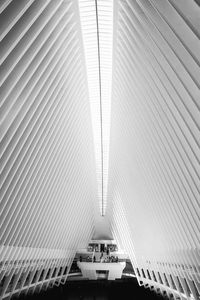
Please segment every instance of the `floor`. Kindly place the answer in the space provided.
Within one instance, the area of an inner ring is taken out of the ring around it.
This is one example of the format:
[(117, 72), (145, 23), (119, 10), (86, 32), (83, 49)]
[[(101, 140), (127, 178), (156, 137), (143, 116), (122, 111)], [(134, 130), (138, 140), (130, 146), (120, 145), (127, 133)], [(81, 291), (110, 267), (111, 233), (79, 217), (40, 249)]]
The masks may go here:
[(48, 299), (63, 300), (110, 300), (143, 299), (141, 300), (149, 299), (147, 300), (156, 299), (164, 299), (146, 289), (139, 287), (134, 279), (123, 279), (125, 280), (106, 281), (108, 280), (89, 281), (69, 282), (64, 286), (57, 287), (50, 290), (45, 293), (37, 294), (30, 296), (19, 298), (25, 300), (44, 300)]

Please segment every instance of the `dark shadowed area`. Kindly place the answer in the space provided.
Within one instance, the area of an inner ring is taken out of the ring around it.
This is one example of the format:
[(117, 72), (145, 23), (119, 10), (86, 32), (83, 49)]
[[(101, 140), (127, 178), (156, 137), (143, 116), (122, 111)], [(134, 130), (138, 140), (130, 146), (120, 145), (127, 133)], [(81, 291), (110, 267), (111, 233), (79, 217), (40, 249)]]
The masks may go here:
[(132, 299), (143, 299), (141, 300), (149, 299), (147, 300), (156, 299), (164, 299), (164, 298), (152, 292), (148, 289), (142, 288), (144, 287), (139, 287), (135, 279), (120, 279), (122, 280), (108, 281), (104, 280), (92, 281), (81, 281), (67, 282), (65, 286), (55, 287), (45, 292), (39, 294), (29, 295), (25, 297), (24, 296), (19, 298), (21, 300), (32, 300), (34, 299), (39, 300), (50, 299), (73, 300), (95, 300)]

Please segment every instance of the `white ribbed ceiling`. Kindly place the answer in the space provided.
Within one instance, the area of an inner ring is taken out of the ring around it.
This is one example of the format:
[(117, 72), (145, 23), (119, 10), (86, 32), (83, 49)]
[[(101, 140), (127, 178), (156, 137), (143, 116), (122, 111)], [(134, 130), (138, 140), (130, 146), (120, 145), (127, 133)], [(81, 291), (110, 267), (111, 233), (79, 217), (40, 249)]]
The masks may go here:
[(0, 0), (0, 7), (0, 299), (16, 294), (38, 291), (66, 281), (70, 267), (77, 249), (85, 247), (92, 237), (115, 238), (120, 249), (124, 249), (131, 259), (138, 282), (148, 286), (156, 291), (174, 298), (199, 299), (200, 295), (200, 76), (200, 12), (199, 1), (190, 0), (79, 0)]
[[(1, 174), (0, 189), (0, 255), (2, 262), (1, 279), (7, 274), (6, 270), (11, 269), (10, 280), (15, 272), (12, 266), (16, 261), (20, 261), (23, 267), (21, 271), (23, 276), (24, 266), (28, 265), (26, 276), (33, 269), (37, 270), (43, 264), (47, 274), (49, 268), (59, 273), (59, 268), (62, 267), (61, 276), (66, 266), (70, 266), (77, 248), (86, 246), (94, 230), (93, 208), (97, 193), (95, 161), (87, 83), (81, 37), (80, 19), (78, 13), (78, 4), (73, 1), (1, 1), (0, 35), (2, 40), (0, 46), (1, 61), (0, 72), (0, 124), (0, 170)], [(8, 287), (4, 286), (1, 296), (5, 294)], [(4, 268), (6, 261), (10, 263)]]
[[(107, 209), (115, 236), (129, 255), (133, 264), (139, 270), (136, 274), (142, 284), (151, 286), (152, 280), (158, 282), (156, 288), (163, 290), (163, 284), (172, 287), (174, 283), (178, 291), (182, 290), (175, 276), (180, 276), (183, 292), (189, 296), (188, 288), (196, 291), (192, 293), (198, 300), (200, 272), (200, 89), (200, 42), (199, 38), (200, 22), (200, 7), (193, 1), (174, 1), (142, 0), (128, 1), (116, 1), (114, 15), (114, 60), (111, 117), (111, 129), (108, 198), (109, 207)], [(188, 286), (184, 283), (186, 277)], [(167, 274), (168, 281), (164, 280)], [(190, 270), (190, 274), (186, 270)]]

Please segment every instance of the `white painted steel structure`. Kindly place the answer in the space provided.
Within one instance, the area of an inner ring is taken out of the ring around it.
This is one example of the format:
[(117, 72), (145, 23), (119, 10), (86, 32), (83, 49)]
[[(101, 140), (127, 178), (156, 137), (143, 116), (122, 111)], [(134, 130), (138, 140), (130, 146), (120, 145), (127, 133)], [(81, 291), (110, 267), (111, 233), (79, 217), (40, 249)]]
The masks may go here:
[[(1, 299), (24, 293), (35, 292), (65, 282), (76, 251), (85, 247), (95, 234), (95, 214), (99, 205), (108, 226), (119, 246), (129, 255), (139, 284), (174, 299), (200, 299), (200, 82), (200, 4), (198, 0), (118, 0), (114, 1), (70, 0), (0, 0), (0, 7), (0, 295)], [(100, 165), (102, 161), (99, 150), (101, 141), (98, 132), (100, 123), (97, 107), (95, 124), (93, 101), (99, 106), (99, 70), (102, 75), (102, 121), (104, 148), (104, 176), (105, 183), (104, 198), (100, 197)], [(82, 11), (96, 3), (99, 8), (99, 44), (101, 65), (97, 59), (97, 30), (96, 9), (91, 10), (92, 25), (84, 27)], [(91, 98), (91, 83), (96, 85), (97, 98)], [(90, 42), (84, 31), (95, 33)], [(92, 45), (94, 61), (89, 64)], [(90, 66), (95, 76), (90, 78)], [(105, 76), (104, 68), (109, 71)], [(110, 17), (104, 19), (104, 13)], [(107, 32), (109, 37), (105, 43)]]
[(182, 299), (192, 297), (199, 300), (200, 290), (200, 89), (200, 7), (195, 1), (155, 0), (140, 0), (134, 1), (128, 0), (115, 2), (114, 23), (114, 60), (111, 118), (111, 129), (108, 199), (109, 206), (108, 212), (115, 237), (130, 256), (140, 284), (147, 286), (162, 294)]
[(78, 13), (78, 4), (74, 1), (38, 1), (1, 1), (0, 33), (1, 41), (0, 49), (1, 57), (0, 82), (1, 86), (0, 92), (1, 152), (0, 166), (1, 170), (0, 227), (1, 287), (0, 298), (5, 297), (18, 293), (39, 290), (65, 281), (77, 248), (86, 246), (93, 233), (93, 203), (97, 196), (95, 160), (93, 146), (92, 129), (83, 51), (82, 46), (80, 20)]

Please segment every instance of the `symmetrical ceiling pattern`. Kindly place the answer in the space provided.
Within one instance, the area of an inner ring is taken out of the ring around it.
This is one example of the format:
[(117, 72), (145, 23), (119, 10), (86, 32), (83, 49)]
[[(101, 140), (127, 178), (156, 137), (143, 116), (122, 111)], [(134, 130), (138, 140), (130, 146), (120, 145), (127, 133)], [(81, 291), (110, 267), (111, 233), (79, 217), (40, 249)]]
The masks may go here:
[[(175, 299), (199, 299), (200, 295), (200, 84), (200, 9), (198, 1), (177, 0), (75, 0), (0, 0), (0, 7), (0, 283), (0, 299), (23, 293), (38, 291), (65, 282), (73, 259), (78, 248), (86, 247), (91, 237), (110, 232), (130, 257), (139, 284)], [(98, 209), (100, 221), (98, 227), (96, 215)]]

